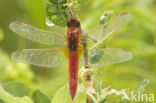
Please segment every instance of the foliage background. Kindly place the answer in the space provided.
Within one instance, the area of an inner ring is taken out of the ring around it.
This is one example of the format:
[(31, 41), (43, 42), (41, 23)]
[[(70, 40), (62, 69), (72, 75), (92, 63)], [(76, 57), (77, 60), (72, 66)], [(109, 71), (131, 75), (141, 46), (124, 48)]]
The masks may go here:
[[(130, 88), (130, 90), (136, 89), (139, 84), (145, 79), (150, 79), (150, 84), (146, 87), (145, 93), (154, 93), (154, 87), (155, 83), (154, 76), (156, 72), (156, 10), (156, 0), (85, 0), (80, 6), (80, 10), (78, 14), (81, 20), (82, 26), (85, 29), (91, 28), (99, 25), (99, 19), (103, 12), (107, 10), (113, 10), (116, 15), (122, 12), (131, 12), (135, 18), (128, 25), (107, 39), (106, 43), (106, 47), (115, 48), (120, 48), (129, 49), (134, 54), (134, 59), (130, 61), (119, 64), (98, 68), (95, 69), (95, 75), (96, 79), (101, 82), (103, 87), (110, 85), (118, 90), (125, 88)], [(9, 26), (10, 22), (15, 21), (19, 21), (23, 22), (42, 28), (47, 29), (47, 26), (45, 24), (45, 16), (46, 18), (45, 8), (46, 0), (0, 0), (0, 82), (15, 81), (20, 81), (26, 83), (30, 87), (35, 89), (37, 88), (41, 90), (46, 94), (52, 99), (57, 90), (68, 82), (68, 66), (66, 65), (59, 68), (42, 68), (26, 64), (17, 63), (11, 60), (10, 56), (12, 52), (18, 49), (33, 48), (45, 48), (50, 46), (42, 45), (28, 40), (18, 36), (9, 30)]]

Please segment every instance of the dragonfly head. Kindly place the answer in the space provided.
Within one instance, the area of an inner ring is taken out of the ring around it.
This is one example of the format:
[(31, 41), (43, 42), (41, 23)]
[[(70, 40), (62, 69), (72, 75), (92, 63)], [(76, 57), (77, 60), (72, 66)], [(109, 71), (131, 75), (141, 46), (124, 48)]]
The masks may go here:
[(70, 18), (72, 19), (68, 20), (67, 25), (69, 27), (74, 27), (78, 28), (80, 25), (80, 21), (79, 20), (75, 18)]

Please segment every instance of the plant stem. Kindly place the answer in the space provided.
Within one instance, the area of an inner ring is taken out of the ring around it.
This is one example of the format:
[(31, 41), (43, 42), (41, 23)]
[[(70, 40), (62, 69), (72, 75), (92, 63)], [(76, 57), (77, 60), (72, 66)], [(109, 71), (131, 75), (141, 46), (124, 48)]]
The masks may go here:
[(69, 2), (69, 7), (73, 17), (76, 18), (78, 18), (77, 13), (76, 15), (75, 9), (72, 3), (72, 0), (67, 0), (68, 4)]
[(98, 102), (95, 97), (91, 94), (87, 92), (87, 94), (91, 99), (92, 97), (92, 99), (94, 103), (98, 103)]
[[(153, 72), (154, 70), (154, 76), (156, 76), (156, 52), (154, 55), (154, 65), (153, 70), (154, 68)], [(154, 94), (156, 95), (156, 82), (154, 82), (154, 92), (155, 90)], [(154, 35), (154, 46), (156, 46), (156, 35)], [(156, 21), (155, 20), (155, 22), (156, 22)], [(156, 32), (156, 31), (155, 30), (155, 32)]]

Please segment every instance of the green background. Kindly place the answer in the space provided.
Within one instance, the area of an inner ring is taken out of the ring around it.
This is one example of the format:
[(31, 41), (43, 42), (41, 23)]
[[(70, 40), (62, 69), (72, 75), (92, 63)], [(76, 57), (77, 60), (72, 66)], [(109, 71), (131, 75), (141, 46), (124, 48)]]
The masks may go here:
[[(113, 48), (122, 48), (130, 50), (134, 56), (133, 60), (126, 62), (114, 65), (107, 66), (99, 68), (94, 68), (95, 74), (96, 79), (102, 83), (102, 87), (106, 87), (109, 85), (118, 90), (126, 88), (130, 88), (130, 90), (135, 90), (141, 82), (145, 79), (150, 80), (150, 84), (146, 87), (145, 93), (154, 93), (154, 87), (155, 81), (154, 77), (156, 68), (156, 0), (85, 0), (80, 6), (78, 14), (81, 20), (82, 28), (87, 29), (95, 27), (99, 24), (99, 19), (103, 12), (107, 10), (113, 10), (115, 15), (119, 14), (123, 12), (129, 12), (133, 14), (134, 18), (129, 24), (119, 31), (113, 34), (113, 36), (109, 37), (105, 43), (106, 47)], [(46, 48), (51, 46), (43, 45), (33, 42), (21, 37), (9, 30), (9, 24), (13, 21), (18, 21), (27, 23), (43, 29), (47, 29), (45, 22), (46, 13), (45, 8), (46, 0), (0, 0), (0, 82), (14, 81), (18, 81), (23, 82), (28, 86), (35, 89), (37, 88), (41, 90), (51, 98), (53, 97), (57, 90), (68, 82), (68, 65), (63, 66), (59, 68), (43, 68), (26, 64), (17, 63), (10, 59), (10, 54), (18, 49), (35, 48)]]

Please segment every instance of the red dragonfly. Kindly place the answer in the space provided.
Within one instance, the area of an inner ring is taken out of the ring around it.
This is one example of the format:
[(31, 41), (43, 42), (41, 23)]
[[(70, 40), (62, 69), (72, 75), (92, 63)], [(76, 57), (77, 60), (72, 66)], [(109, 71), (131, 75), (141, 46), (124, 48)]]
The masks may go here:
[[(103, 48), (101, 49), (96, 47), (99, 43), (104, 41), (109, 35), (118, 30), (128, 23), (128, 22), (132, 20), (132, 15), (129, 13), (123, 13), (109, 21), (97, 27), (82, 33), (87, 34), (89, 35), (84, 35), (79, 32), (78, 28), (80, 27), (80, 23), (78, 19), (74, 18), (70, 19), (67, 23), (68, 30), (67, 32), (67, 36), (55, 32), (43, 30), (41, 30), (30, 25), (19, 22), (12, 22), (10, 25), (10, 29), (14, 32), (24, 37), (25, 38), (44, 44), (51, 45), (58, 45), (63, 47), (60, 49), (51, 48), (45, 49), (29, 49), (19, 50), (15, 52), (11, 55), (13, 60), (21, 62), (35, 65), (45, 67), (56, 67), (61, 65), (65, 59), (63, 58), (65, 58), (64, 53), (69, 59), (69, 87), (72, 100), (74, 99), (77, 89), (78, 81), (78, 77), (79, 59), (81, 52), (82, 52), (80, 40), (85, 37), (91, 38), (89, 37), (91, 37), (97, 40), (97, 44), (96, 42), (93, 48), (89, 49), (89, 64), (92, 66), (100, 66), (119, 63), (132, 59), (132, 53), (128, 51), (123, 49), (111, 48)], [(61, 32), (62, 28), (54, 26), (54, 28), (59, 30)]]

